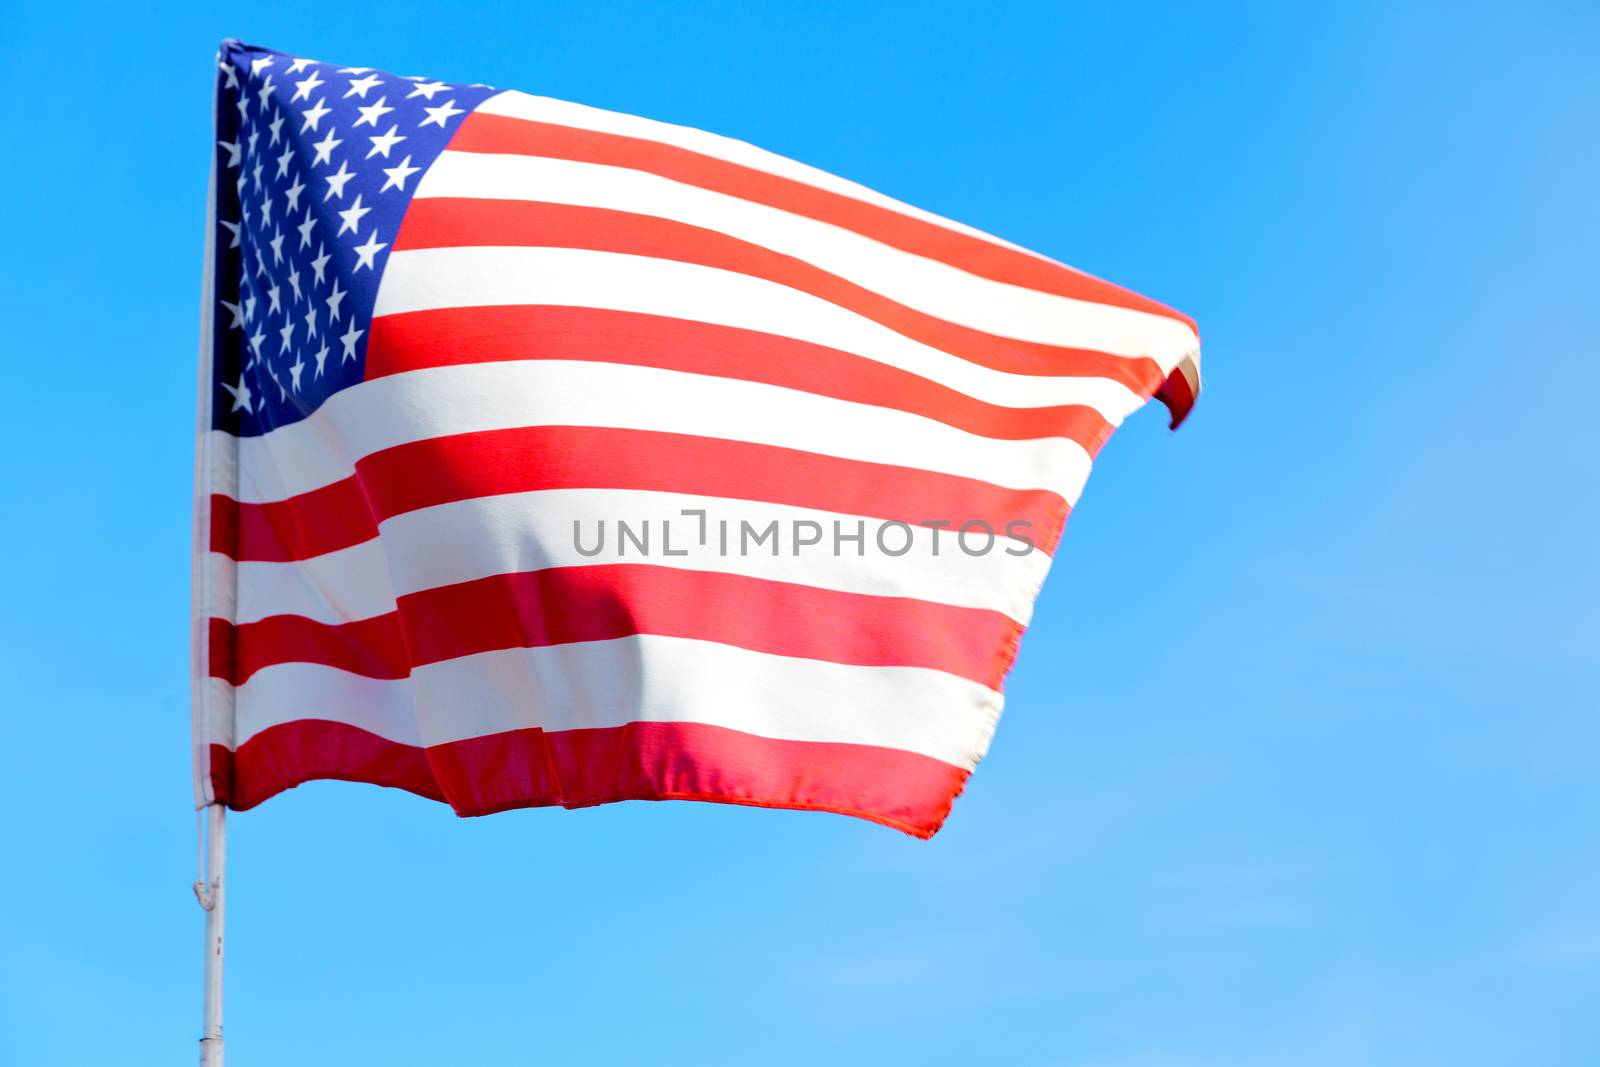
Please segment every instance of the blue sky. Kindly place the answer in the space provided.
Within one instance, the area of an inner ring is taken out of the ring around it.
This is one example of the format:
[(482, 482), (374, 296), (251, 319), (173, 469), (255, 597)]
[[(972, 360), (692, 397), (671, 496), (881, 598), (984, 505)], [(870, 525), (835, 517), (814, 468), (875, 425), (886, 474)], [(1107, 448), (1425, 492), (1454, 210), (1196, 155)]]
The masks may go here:
[(0, 15), (6, 148), (0, 455), (11, 502), (0, 536), (10, 582), (0, 641), (7, 682), (0, 780), (6, 834), (0, 908), (0, 1063), (50, 1065), (183, 1063), (199, 1034), (201, 915), (193, 903), (186, 642), (195, 347), (213, 46), (226, 35), (329, 60), (525, 89), (738, 135), (1046, 252), (1181, 307), (1202, 323), (1209, 393), (1179, 435), (1141, 414), (1104, 452), (1026, 638), (996, 743), (941, 836), (928, 844), (842, 817), (680, 804), (516, 812), (473, 821), (392, 790), (314, 783), (236, 818), (231, 829), (229, 1064), (995, 1063), (1081, 1067), (1591, 1064), (1600, 1045), (1600, 517), (1594, 424), (1600, 233), (1600, 18), (1589, 5), (1038, 5), (478, 6), (393, 3), (7, 5)]

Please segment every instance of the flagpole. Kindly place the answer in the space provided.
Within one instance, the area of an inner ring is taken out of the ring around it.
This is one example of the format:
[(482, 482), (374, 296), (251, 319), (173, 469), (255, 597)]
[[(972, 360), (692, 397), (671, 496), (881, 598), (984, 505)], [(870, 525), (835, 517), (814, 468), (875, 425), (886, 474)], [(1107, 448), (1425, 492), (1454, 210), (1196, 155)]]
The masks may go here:
[(208, 823), (205, 845), (205, 867), (194, 887), (197, 899), (206, 913), (205, 935), (203, 1034), (200, 1040), (200, 1067), (223, 1067), (223, 990), (226, 832), (225, 805), (214, 803), (207, 807)]

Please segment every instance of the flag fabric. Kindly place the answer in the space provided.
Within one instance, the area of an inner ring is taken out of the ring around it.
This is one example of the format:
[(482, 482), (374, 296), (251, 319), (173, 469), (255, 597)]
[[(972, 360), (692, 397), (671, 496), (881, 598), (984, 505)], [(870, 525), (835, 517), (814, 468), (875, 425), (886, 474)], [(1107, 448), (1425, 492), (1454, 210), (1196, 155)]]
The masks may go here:
[(1116, 426), (1153, 396), (1180, 422), (1199, 391), (1199, 341), (1194, 322), (1164, 306), (1003, 241), (733, 139), (537, 96), (317, 62), (229, 41), (218, 56), (214, 171), (199, 396), (195, 573), (195, 757), (197, 801), (245, 809), (309, 779), (340, 779), (403, 788), (473, 816), (522, 806), (683, 799), (841, 812), (930, 837), (989, 745), (1019, 638), (1094, 456)]

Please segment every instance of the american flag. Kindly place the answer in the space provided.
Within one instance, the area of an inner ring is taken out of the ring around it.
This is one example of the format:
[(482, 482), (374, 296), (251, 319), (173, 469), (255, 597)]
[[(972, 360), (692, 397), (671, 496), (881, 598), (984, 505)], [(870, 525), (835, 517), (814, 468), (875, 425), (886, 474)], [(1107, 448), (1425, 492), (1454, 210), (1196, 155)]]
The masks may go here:
[(1094, 456), (1116, 426), (1154, 395), (1181, 421), (1198, 391), (1198, 332), (1183, 314), (1025, 250), (734, 139), (552, 99), (312, 61), (229, 40), (218, 55), (215, 166), (197, 442), (194, 731), (197, 803), (247, 808), (309, 779), (340, 779), (400, 787), (473, 815), (526, 806), (679, 798), (847, 813), (929, 837), (991, 742), (1021, 632)]

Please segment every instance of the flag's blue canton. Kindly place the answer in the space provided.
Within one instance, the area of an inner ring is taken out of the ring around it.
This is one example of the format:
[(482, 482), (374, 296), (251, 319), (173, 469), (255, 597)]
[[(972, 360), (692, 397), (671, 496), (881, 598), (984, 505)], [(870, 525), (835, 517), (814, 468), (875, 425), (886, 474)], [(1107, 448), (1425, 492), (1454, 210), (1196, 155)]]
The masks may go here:
[(218, 59), (214, 344), (213, 428), (250, 436), (304, 418), (334, 393), (362, 380), (373, 306), (387, 256), (420, 177), (444, 148), (464, 117), (495, 90), (326, 64), (227, 41)]

